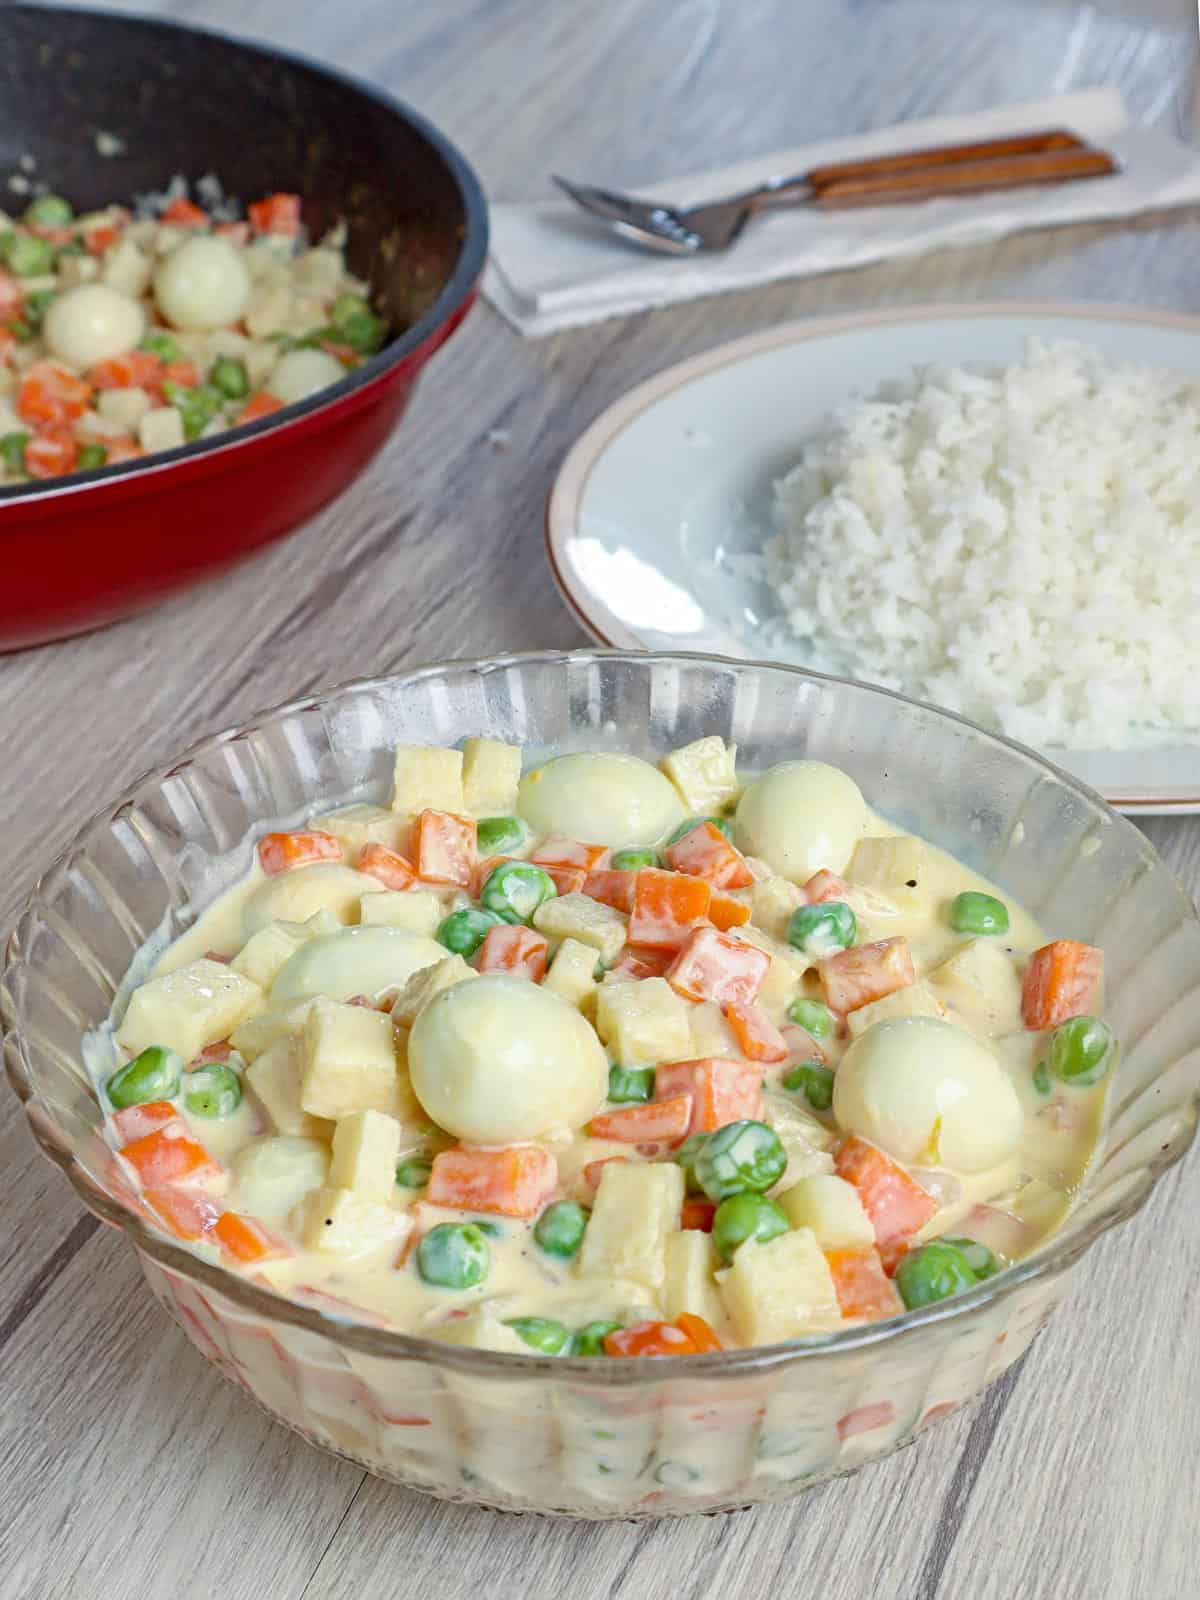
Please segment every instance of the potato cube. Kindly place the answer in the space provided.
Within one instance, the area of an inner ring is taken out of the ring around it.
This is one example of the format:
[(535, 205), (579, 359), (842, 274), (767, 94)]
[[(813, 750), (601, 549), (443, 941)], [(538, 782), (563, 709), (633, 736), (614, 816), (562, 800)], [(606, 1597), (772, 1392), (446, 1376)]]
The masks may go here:
[(735, 772), (737, 745), (727, 745), (720, 737), (714, 735), (701, 738), (673, 752), (660, 763), (661, 769), (675, 786), (689, 812), (696, 815), (719, 814), (738, 792), (739, 785)]
[(233, 1203), (236, 1209), (269, 1222), (280, 1221), (311, 1192), (326, 1182), (330, 1157), (328, 1144), (323, 1141), (304, 1137), (266, 1137), (253, 1140), (238, 1151), (232, 1162), (234, 1184)]
[(769, 1345), (804, 1335), (832, 1330), (840, 1326), (841, 1318), (835, 1285), (821, 1249), (811, 1229), (801, 1228), (779, 1235), (765, 1243), (750, 1238), (735, 1253), (731, 1267), (718, 1275), (721, 1295), (739, 1339), (746, 1345)]
[(120, 1046), (135, 1055), (153, 1043), (175, 1049), (187, 1062), (193, 1060), (207, 1045), (228, 1037), (238, 1025), (265, 1002), (261, 987), (223, 963), (203, 958), (150, 980), (134, 990), (116, 1036)]
[(383, 925), (399, 927), (431, 939), (444, 916), (441, 900), (432, 892), (413, 890), (385, 892), (364, 894), (360, 902), (360, 922), (365, 925)]
[(927, 983), (922, 980), (851, 1011), (847, 1016), (847, 1027), (852, 1038), (857, 1038), (876, 1022), (897, 1017), (946, 1017), (946, 1007), (936, 997)]
[(664, 1281), (666, 1238), (678, 1229), (684, 1193), (683, 1169), (673, 1163), (609, 1162), (603, 1169), (579, 1258), (580, 1273), (602, 1273), (631, 1278), (657, 1293)]
[(784, 1183), (790, 1184), (805, 1176), (830, 1173), (835, 1167), (829, 1151), (835, 1140), (833, 1132), (811, 1114), (802, 1109), (795, 1098), (789, 1095), (767, 1091), (764, 1095), (764, 1110), (762, 1119), (774, 1129), (784, 1147), (788, 1162)]
[(878, 892), (900, 910), (917, 911), (928, 905), (932, 886), (933, 862), (927, 847), (921, 839), (911, 836), (868, 836), (858, 842), (847, 874), (852, 883)]
[(101, 281), (134, 300), (140, 299), (149, 286), (153, 271), (153, 263), (136, 242), (126, 236), (120, 239), (106, 251), (100, 275)]
[(249, 334), (255, 339), (267, 339), (272, 333), (286, 332), (292, 308), (292, 295), (285, 282), (279, 282), (265, 275), (252, 290), (243, 313), (243, 322)]
[(768, 954), (771, 959), (771, 965), (758, 992), (757, 1003), (770, 1013), (784, 1009), (798, 994), (801, 981), (805, 973), (813, 964), (811, 960), (789, 945), (773, 938), (751, 924), (745, 924), (735, 930), (734, 935)]
[(403, 854), (407, 841), (406, 823), (393, 810), (369, 804), (354, 804), (312, 819), (311, 826), (315, 829), (329, 833), (339, 840), (350, 859), (354, 861), (365, 843), (376, 842)]
[(534, 926), (549, 938), (571, 938), (592, 947), (607, 964), (615, 960), (627, 938), (628, 918), (613, 908), (582, 893), (575, 892), (553, 897), (538, 908), (533, 917)]
[(231, 969), (250, 979), (264, 990), (268, 990), (283, 966), (310, 936), (302, 924), (298, 925), (273, 921), (254, 933), (230, 963)]
[(726, 1321), (724, 1308), (714, 1277), (714, 1256), (709, 1235), (697, 1228), (669, 1233), (665, 1243), (665, 1275), (662, 1291), (662, 1303), (667, 1319), (673, 1320), (684, 1312), (700, 1316), (717, 1330)]
[(328, 1179), (329, 1186), (353, 1190), (364, 1199), (385, 1200), (391, 1197), (396, 1185), (396, 1169), (404, 1129), (395, 1118), (369, 1108), (338, 1119), (332, 1139), (332, 1158)]
[(807, 901), (803, 889), (783, 877), (775, 876), (754, 882), (751, 892), (751, 921), (770, 936), (782, 942), (786, 939), (787, 926), (794, 911)]
[(738, 1058), (742, 1055), (740, 1043), (725, 1018), (721, 1008), (715, 1001), (705, 1001), (690, 1008), (688, 1019), (691, 1039), (688, 1057), (696, 1059), (715, 1058)]
[(307, 1000), (288, 1008), (265, 1011), (254, 1016), (236, 1028), (230, 1036), (231, 1046), (248, 1062), (252, 1062), (280, 1039), (297, 1036), (302, 1032), (312, 1001)]
[(138, 422), (138, 439), (141, 449), (147, 454), (171, 449), (183, 445), (185, 438), (181, 413), (173, 406), (153, 407), (145, 412)]
[(302, 1051), (298, 1034), (279, 1038), (253, 1060), (247, 1068), (246, 1078), (250, 1088), (270, 1117), (276, 1131), (281, 1135), (330, 1140), (335, 1127), (331, 1121), (310, 1115), (301, 1106)]
[(401, 745), (395, 751), (393, 792), (390, 806), (394, 812), (411, 815), (427, 809), (460, 814), (465, 806), (462, 777), (463, 755), (460, 751), (439, 747)]
[(572, 938), (565, 938), (560, 945), (542, 985), (579, 1009), (583, 1010), (598, 988), (595, 972), (597, 953), (594, 947)]
[(687, 1004), (661, 976), (602, 984), (597, 993), (596, 1027), (600, 1037), (621, 1066), (634, 1066), (666, 1060), (686, 1059), (692, 1047)]
[(400, 992), (392, 1006), (391, 1019), (404, 1027), (411, 1027), (422, 1010), (442, 991), (461, 982), (477, 978), (479, 974), (471, 968), (460, 954), (454, 954), (414, 973)]
[(518, 745), (509, 745), (484, 736), (465, 740), (462, 755), (462, 780), (465, 805), (468, 812), (477, 817), (509, 815), (515, 812), (522, 760), (522, 748)]
[(383, 1202), (370, 1199), (349, 1189), (324, 1186), (311, 1192), (299, 1208), (294, 1223), (304, 1248), (323, 1254), (353, 1257), (368, 1254), (386, 1246), (397, 1247), (413, 1226), (412, 1216)]
[(395, 1102), (397, 1067), (393, 1025), (390, 1016), (372, 1010), (319, 997), (312, 1002), (303, 1032), (301, 1104), (312, 1115), (336, 1119), (363, 1109), (391, 1110)]
[(96, 399), (96, 406), (101, 416), (108, 422), (115, 424), (125, 431), (134, 432), (138, 427), (142, 419), (151, 408), (151, 399), (147, 391), (140, 387), (125, 387), (100, 391)]
[(1013, 1031), (1019, 1024), (1022, 983), (1012, 959), (993, 939), (973, 939), (966, 942), (929, 974), (929, 981), (935, 991), (949, 1003), (969, 1027), (989, 1037)]
[(341, 278), (342, 264), (340, 253), (331, 249), (318, 247), (306, 251), (293, 265), (293, 276), (298, 288), (306, 293), (318, 295), (324, 299), (331, 300), (337, 295)]
[(853, 1185), (836, 1175), (816, 1175), (806, 1177), (775, 1197), (795, 1229), (810, 1228), (822, 1249), (873, 1247), (875, 1242), (874, 1228)]

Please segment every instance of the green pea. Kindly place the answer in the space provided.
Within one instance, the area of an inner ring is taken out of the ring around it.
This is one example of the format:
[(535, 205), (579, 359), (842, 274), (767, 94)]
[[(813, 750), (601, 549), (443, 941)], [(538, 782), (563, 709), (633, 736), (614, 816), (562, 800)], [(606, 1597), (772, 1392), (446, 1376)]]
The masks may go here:
[(763, 1193), (782, 1177), (787, 1165), (787, 1157), (778, 1135), (766, 1124), (753, 1120), (742, 1120), (728, 1124), (709, 1135), (703, 1147), (696, 1155), (693, 1168), (696, 1180), (709, 1199), (719, 1202), (733, 1195), (748, 1191)]
[(609, 1068), (608, 1099), (614, 1103), (647, 1102), (652, 1098), (654, 1088), (655, 1068), (625, 1068), (615, 1065)]
[(426, 1186), (430, 1178), (432, 1163), (428, 1157), (414, 1156), (403, 1159), (399, 1162), (396, 1169), (396, 1182), (399, 1186), (412, 1189), (420, 1189)]
[(1008, 932), (1010, 923), (1008, 910), (1004, 903), (995, 897), (978, 891), (966, 891), (956, 896), (949, 906), (948, 919), (951, 927), (956, 931), (976, 936), (985, 935), (1003, 935)]
[(37, 330), (31, 322), (24, 318), (16, 317), (7, 322), (4, 327), (21, 343), (29, 343), (35, 336)]
[(329, 313), (331, 323), (338, 328), (359, 315), (370, 310), (367, 300), (359, 295), (347, 293), (339, 296), (334, 300)]
[(1048, 1062), (1044, 1059), (1038, 1063), (1033, 1072), (1032, 1080), (1035, 1091), (1042, 1097), (1048, 1097), (1051, 1092), (1051, 1086)]
[(792, 1002), (787, 1013), (790, 1020), (804, 1029), (815, 1039), (819, 1040), (831, 1037), (835, 1028), (835, 1019), (831, 1010), (820, 1001), (807, 998), (799, 998)]
[(56, 298), (54, 290), (40, 290), (27, 295), (24, 300), (22, 309), (24, 319), (36, 329), (40, 329), (46, 312)]
[(243, 1096), (242, 1084), (238, 1075), (228, 1064), (216, 1063), (197, 1070), (187, 1075), (184, 1103), (188, 1111), (195, 1115), (208, 1118), (221, 1118), (231, 1115), (240, 1106)]
[(29, 432), (13, 432), (0, 436), (0, 457), (10, 470), (23, 472), (25, 468), (24, 451), (30, 437)]
[(596, 1320), (585, 1325), (574, 1334), (571, 1344), (570, 1354), (574, 1356), (592, 1357), (605, 1355), (604, 1341), (608, 1334), (618, 1331), (623, 1325), (616, 1321)]
[(720, 831), (725, 838), (732, 843), (732, 824), (728, 819), (716, 816), (700, 816), (689, 819), (676, 828), (667, 841), (668, 846), (676, 843), (705, 822), (709, 823)]
[(710, 1137), (706, 1132), (689, 1135), (673, 1154), (672, 1159), (683, 1168), (688, 1190), (692, 1192), (700, 1192), (700, 1187), (695, 1174), (695, 1162), (698, 1155)]
[(789, 1219), (779, 1206), (760, 1193), (746, 1192), (733, 1195), (721, 1202), (714, 1216), (711, 1235), (713, 1247), (722, 1263), (728, 1263), (740, 1245), (752, 1238), (764, 1243), (789, 1230)]
[(615, 852), (611, 858), (611, 865), (614, 870), (635, 871), (650, 868), (656, 868), (659, 864), (659, 857), (656, 851), (649, 849), (626, 849)]
[(508, 1319), (506, 1325), (513, 1329), (525, 1343), (535, 1350), (551, 1355), (562, 1353), (570, 1338), (569, 1332), (565, 1325), (554, 1319), (531, 1316)]
[(347, 344), (359, 354), (370, 355), (379, 350), (387, 339), (387, 325), (384, 320), (367, 310), (357, 312), (340, 323), (334, 325), (334, 342)]
[(832, 955), (853, 945), (857, 935), (857, 925), (854, 913), (847, 903), (839, 901), (828, 901), (815, 904), (799, 906), (792, 914), (787, 927), (787, 942), (807, 955), (819, 958)]
[(231, 399), (245, 398), (249, 393), (250, 387), (246, 368), (240, 360), (223, 355), (215, 361), (209, 373), (209, 381), (225, 397)]
[(492, 913), (471, 908), (463, 908), (447, 916), (437, 928), (436, 938), (445, 948), (468, 959), (475, 953), (492, 927), (500, 925), (502, 919)]
[(590, 1214), (587, 1209), (572, 1201), (563, 1200), (551, 1204), (540, 1214), (533, 1231), (535, 1242), (545, 1253), (565, 1258), (573, 1257), (580, 1248)]
[(181, 352), (177, 340), (165, 330), (153, 329), (145, 334), (139, 347), (156, 355), (164, 363), (170, 363), (179, 359)]
[(24, 213), (24, 222), (52, 227), (67, 227), (74, 219), (73, 207), (63, 198), (54, 194), (45, 194), (32, 201)]
[(533, 863), (518, 861), (502, 863), (491, 872), (483, 886), (480, 898), (483, 907), (507, 924), (527, 924), (540, 906), (558, 893), (554, 881), (543, 868)]
[(982, 1281), (993, 1276), (1001, 1270), (1001, 1263), (992, 1250), (984, 1243), (962, 1236), (952, 1236), (946, 1235), (939, 1238), (941, 1243), (954, 1246), (961, 1252), (978, 1280)]
[(473, 1225), (486, 1235), (493, 1238), (501, 1238), (505, 1237), (505, 1231), (498, 1222), (490, 1220), (476, 1220)]
[(46, 275), (54, 269), (54, 250), (50, 243), (33, 235), (11, 231), (0, 237), (0, 256), (15, 275), (21, 277), (34, 277)]
[(1101, 1019), (1085, 1015), (1072, 1018), (1056, 1029), (1051, 1040), (1047, 1059), (1049, 1072), (1063, 1082), (1073, 1086), (1090, 1086), (1099, 1081), (1109, 1068), (1115, 1054), (1116, 1042), (1112, 1029)]
[(98, 443), (90, 443), (81, 446), (77, 456), (76, 467), (78, 471), (94, 470), (105, 465), (107, 458), (107, 447)]
[(914, 1309), (958, 1294), (976, 1285), (979, 1280), (963, 1251), (954, 1244), (939, 1238), (905, 1255), (897, 1267), (894, 1280), (907, 1309)]
[(184, 386), (169, 380), (163, 384), (164, 397), (180, 411), (185, 436), (189, 441), (197, 438), (222, 407), (225, 397), (220, 390), (210, 385)]
[(482, 819), (477, 823), (477, 853), (482, 857), (509, 853), (523, 846), (527, 835), (527, 830), (522, 820), (514, 816), (502, 816)]
[(150, 1046), (108, 1079), (106, 1090), (110, 1102), (116, 1110), (157, 1100), (172, 1100), (178, 1092), (184, 1069), (183, 1059), (174, 1051), (160, 1046)]
[(815, 1063), (801, 1063), (783, 1078), (783, 1087), (790, 1091), (803, 1093), (810, 1106), (817, 1111), (829, 1111), (832, 1105), (834, 1088), (834, 1073), (829, 1067)]
[(464, 1289), (481, 1284), (489, 1272), (491, 1256), (486, 1237), (476, 1223), (444, 1223), (437, 1225), (422, 1237), (415, 1254), (420, 1277), (428, 1284), (455, 1289)]

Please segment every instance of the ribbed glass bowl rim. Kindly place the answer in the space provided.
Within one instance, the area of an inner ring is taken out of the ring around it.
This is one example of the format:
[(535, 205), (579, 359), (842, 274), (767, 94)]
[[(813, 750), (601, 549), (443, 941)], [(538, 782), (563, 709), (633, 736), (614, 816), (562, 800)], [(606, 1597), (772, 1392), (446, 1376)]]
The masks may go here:
[[(807, 1360), (868, 1349), (936, 1324), (952, 1323), (1010, 1296), (1026, 1284), (1062, 1273), (1083, 1255), (1103, 1233), (1138, 1213), (1163, 1175), (1187, 1153), (1195, 1139), (1195, 1118), (1186, 1138), (1145, 1164), (1148, 1180), (1096, 1213), (1078, 1233), (1053, 1240), (1037, 1253), (965, 1294), (856, 1329), (714, 1354), (612, 1361), (605, 1358), (545, 1357), (469, 1349), (372, 1326), (294, 1302), (172, 1242), (107, 1193), (78, 1162), (65, 1134), (36, 1100), (28, 1052), (10, 982), (11, 971), (26, 964), (22, 945), (60, 879), (88, 857), (89, 846), (128, 808), (211, 751), (270, 725), (358, 694), (401, 689), (451, 674), (485, 674), (529, 666), (641, 663), (706, 665), (781, 675), (842, 687), (852, 692), (932, 714), (1050, 774), (1101, 818), (1132, 835), (1144, 860), (1164, 873), (1183, 920), (1200, 929), (1196, 909), (1142, 834), (1094, 791), (1035, 751), (946, 710), (875, 685), (784, 664), (696, 652), (656, 652), (593, 648), (520, 652), (442, 661), (398, 673), (353, 679), (267, 709), (190, 745), (176, 760), (146, 772), (114, 802), (98, 810), (35, 883), (6, 947), (0, 992), (7, 1075), (42, 1149), (62, 1170), (89, 1209), (128, 1235), (136, 1247), (163, 1267), (212, 1290), (245, 1311), (301, 1329), (368, 1356), (414, 1361), (475, 1375), (492, 1373), (510, 1380), (538, 1381), (551, 1376), (618, 1388), (669, 1382), (672, 1374), (740, 1378)], [(1190, 1104), (1200, 1111), (1200, 1094)]]

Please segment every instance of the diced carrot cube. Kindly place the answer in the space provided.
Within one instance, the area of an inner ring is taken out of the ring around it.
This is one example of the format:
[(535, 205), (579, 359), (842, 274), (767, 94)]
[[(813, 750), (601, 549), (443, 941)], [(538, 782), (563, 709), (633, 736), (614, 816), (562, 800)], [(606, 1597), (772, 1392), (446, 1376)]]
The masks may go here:
[(50, 360), (39, 360), (29, 367), (19, 388), (16, 408), (22, 420), (34, 424), (62, 425), (75, 421), (85, 413), (92, 395), (91, 385), (64, 367)]
[(106, 456), (105, 465), (110, 466), (139, 459), (145, 454), (132, 437), (122, 435), (105, 440)]
[(608, 970), (614, 976), (640, 980), (648, 977), (664, 975), (671, 964), (673, 958), (670, 952), (638, 948), (626, 945), (617, 960)]
[(594, 1191), (599, 1186), (604, 1167), (611, 1162), (625, 1162), (628, 1158), (624, 1156), (608, 1156), (585, 1164), (582, 1170), (583, 1179), (588, 1188)]
[(291, 1252), (285, 1242), (256, 1219), (225, 1210), (217, 1219), (213, 1232), (224, 1251), (241, 1264), (255, 1263), (289, 1256)]
[(825, 1054), (816, 1039), (803, 1028), (797, 1025), (789, 1025), (780, 1030), (781, 1036), (787, 1049), (788, 1060), (797, 1063), (823, 1063), (826, 1059)]
[(260, 390), (251, 396), (236, 418), (237, 423), (244, 424), (256, 421), (269, 416), (283, 408), (284, 402), (266, 390)]
[(508, 856), (498, 855), (477, 860), (472, 869), (472, 877), (469, 889), (472, 896), (476, 899), (480, 898), (484, 884), (494, 869), (506, 862), (516, 859)]
[(835, 1011), (843, 1015), (913, 984), (915, 980), (915, 972), (907, 941), (901, 936), (872, 943), (854, 946), (818, 962), (817, 968), (827, 1004)]
[(120, 231), (116, 226), (101, 224), (85, 232), (83, 238), (85, 247), (90, 255), (99, 256), (117, 242), (120, 236)]
[(738, 900), (733, 895), (714, 889), (710, 900), (709, 919), (718, 930), (725, 931), (748, 922), (751, 915), (751, 907), (743, 901)]
[(690, 1134), (713, 1131), (730, 1123), (743, 1120), (757, 1120), (761, 1117), (763, 1068), (750, 1062), (723, 1058), (703, 1058), (688, 1061), (664, 1063), (657, 1067), (655, 1075), (655, 1097), (670, 1098), (687, 1095), (691, 1097), (691, 1117), (686, 1132)]
[(686, 1230), (711, 1232), (716, 1209), (715, 1203), (702, 1197), (689, 1196), (684, 1200), (681, 1210), (680, 1228)]
[(754, 881), (743, 857), (712, 822), (704, 821), (667, 847), (664, 853), (665, 863), (674, 871), (703, 878), (716, 887), (727, 889), (746, 887)]
[(299, 232), (301, 221), (300, 196), (294, 193), (278, 192), (248, 206), (247, 213), (252, 228), (258, 233), (271, 233), (295, 236)]
[(877, 1249), (844, 1249), (829, 1250), (824, 1252), (834, 1283), (841, 1312), (844, 1317), (878, 1320), (898, 1313), (904, 1309), (899, 1294), (885, 1272)]
[(210, 219), (207, 213), (197, 205), (182, 197), (177, 197), (170, 202), (161, 214), (161, 222), (179, 226), (207, 226)]
[(559, 866), (552, 864), (541, 864), (544, 870), (554, 882), (559, 895), (582, 892), (586, 881), (586, 874), (582, 868)]
[(7, 272), (0, 271), (0, 319), (6, 320), (18, 315), (23, 302), (23, 295), (18, 281)]
[(557, 1162), (552, 1154), (539, 1146), (529, 1145), (501, 1149), (461, 1147), (440, 1152), (434, 1159), (425, 1198), (431, 1203), (465, 1210), (514, 1216), (530, 1216), (538, 1213), (557, 1187)]
[(415, 868), (400, 854), (375, 841), (368, 841), (361, 849), (357, 863), (358, 870), (377, 879), (389, 890), (402, 891), (409, 889), (416, 880)]
[(588, 1130), (594, 1137), (611, 1139), (634, 1144), (671, 1144), (683, 1139), (688, 1132), (692, 1113), (692, 1096), (685, 1093), (600, 1114), (591, 1119)]
[(138, 1139), (173, 1120), (179, 1115), (175, 1107), (170, 1101), (154, 1101), (131, 1106), (114, 1112), (112, 1118), (113, 1128), (123, 1143), (128, 1143)]
[(1051, 1029), (1077, 1015), (1088, 1014), (1097, 1009), (1102, 985), (1104, 966), (1103, 950), (1085, 943), (1071, 940), (1057, 940), (1034, 951), (1025, 973), (1022, 992), (1022, 1015), (1026, 1028), (1036, 1031)]
[(426, 809), (420, 813), (413, 827), (414, 859), (418, 877), (427, 882), (454, 884), (465, 888), (470, 886), (476, 857), (476, 825), (474, 821), (449, 813)]
[(832, 901), (846, 902), (851, 894), (850, 887), (844, 879), (822, 868), (803, 885), (803, 892), (808, 903), (814, 904)]
[(220, 1207), (201, 1189), (162, 1187), (144, 1191), (143, 1198), (165, 1230), (184, 1240), (193, 1241), (202, 1239), (212, 1231), (220, 1215)]
[(658, 1321), (647, 1321), (614, 1331), (605, 1336), (604, 1345), (606, 1354), (613, 1357), (641, 1358), (693, 1354), (698, 1353), (698, 1348), (690, 1334), (673, 1323)]
[(697, 1001), (711, 1000), (721, 1004), (735, 1002), (752, 1004), (770, 968), (770, 956), (756, 947), (707, 926), (697, 928), (692, 932), (667, 973), (667, 979), (678, 992)]
[(194, 362), (184, 359), (179, 359), (163, 365), (160, 376), (160, 383), (170, 382), (180, 387), (197, 387), (200, 381), (200, 373)]
[(600, 861), (607, 852), (604, 846), (587, 844), (561, 836), (550, 836), (540, 843), (529, 858), (532, 862), (545, 866), (551, 865), (581, 869), (586, 876)]
[[(187, 1066), (188, 1072), (212, 1063), (227, 1061), (232, 1048), (228, 1037), (207, 1045)], [(209, 956), (205, 959), (214, 959)], [(217, 958), (223, 960), (227, 958)]]
[(26, 444), (24, 454), (25, 470), (34, 478), (45, 479), (70, 473), (76, 466), (78, 455), (78, 444), (72, 432), (67, 427), (47, 426), (38, 430)]
[(709, 1323), (698, 1315), (686, 1312), (680, 1314), (675, 1320), (675, 1326), (690, 1338), (697, 1353), (720, 1352), (724, 1347)]
[(342, 857), (342, 845), (334, 836), (318, 830), (309, 830), (286, 833), (268, 833), (258, 841), (258, 853), (261, 866), (267, 875), (275, 875), (291, 869), (321, 861), (340, 861)]
[(123, 1146), (119, 1153), (134, 1169), (145, 1188), (159, 1188), (187, 1180), (197, 1180), (216, 1176), (221, 1170), (202, 1145), (192, 1138), (181, 1118), (163, 1125)]
[(502, 925), (490, 927), (481, 945), (476, 968), (481, 972), (504, 972), (513, 976), (526, 978), (535, 983), (540, 982), (546, 971), (548, 955), (548, 940), (540, 932), (521, 926)]
[(632, 912), (634, 903), (635, 881), (637, 875), (634, 871), (606, 868), (590, 872), (585, 881), (584, 892), (590, 897), (627, 914)]
[(243, 245), (249, 240), (250, 227), (247, 221), (217, 223), (213, 229), (215, 235), (229, 239), (234, 245)]
[(158, 356), (148, 351), (135, 350), (97, 363), (88, 370), (87, 379), (96, 390), (121, 389), (135, 387), (154, 389), (160, 384), (162, 365)]
[(733, 1002), (724, 1004), (723, 1014), (738, 1041), (743, 1054), (753, 1061), (776, 1062), (786, 1059), (788, 1055), (788, 1046), (782, 1035), (759, 1006)]
[(692, 931), (706, 922), (711, 896), (711, 887), (705, 880), (646, 867), (636, 873), (633, 904), (628, 935), (630, 943), (661, 949), (677, 950), (684, 945)]
[(835, 1153), (835, 1168), (838, 1175), (854, 1186), (875, 1230), (877, 1244), (881, 1250), (908, 1239), (929, 1221), (937, 1209), (935, 1198), (914, 1180), (905, 1169), (879, 1148), (856, 1134), (843, 1141)]

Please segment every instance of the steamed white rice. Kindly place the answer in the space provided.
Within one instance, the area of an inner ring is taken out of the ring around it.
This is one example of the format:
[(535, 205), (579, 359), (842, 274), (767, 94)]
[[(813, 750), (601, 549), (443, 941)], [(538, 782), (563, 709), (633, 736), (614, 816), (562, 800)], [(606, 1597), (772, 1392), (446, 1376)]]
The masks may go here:
[(765, 548), (764, 573), (781, 598), (787, 630), (810, 645), (815, 663), (842, 674), (876, 681), (955, 710), (1031, 744), (1085, 749), (1116, 748), (1200, 732), (1200, 385), (1182, 375), (1112, 362), (1085, 346), (1029, 340), (1023, 360), (1005, 368), (922, 370), (827, 418), (795, 468), (776, 485), (777, 534)]

